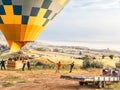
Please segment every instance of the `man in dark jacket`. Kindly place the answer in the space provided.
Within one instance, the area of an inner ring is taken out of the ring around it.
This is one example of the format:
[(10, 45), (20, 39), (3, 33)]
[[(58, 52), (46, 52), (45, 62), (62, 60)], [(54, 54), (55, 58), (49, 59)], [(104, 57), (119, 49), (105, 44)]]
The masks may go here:
[(31, 70), (30, 65), (30, 61), (28, 59), (27, 64), (28, 70)]
[(70, 65), (70, 72), (68, 73), (71, 73), (74, 66), (74, 62), (73, 61)]
[(5, 65), (5, 61), (3, 59), (1, 62), (1, 69), (2, 71), (4, 67), (4, 70), (6, 70)]

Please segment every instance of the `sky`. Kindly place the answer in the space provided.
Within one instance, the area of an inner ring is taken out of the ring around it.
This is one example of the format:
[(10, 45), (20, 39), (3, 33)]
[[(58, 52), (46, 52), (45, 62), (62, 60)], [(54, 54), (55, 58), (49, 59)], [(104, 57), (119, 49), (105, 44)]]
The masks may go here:
[(112, 42), (120, 42), (120, 0), (70, 0), (70, 1), (60, 13), (56, 16), (52, 22), (42, 33), (39, 37), (38, 40), (46, 40), (51, 41), (49, 40), (72, 41), (93, 41)]

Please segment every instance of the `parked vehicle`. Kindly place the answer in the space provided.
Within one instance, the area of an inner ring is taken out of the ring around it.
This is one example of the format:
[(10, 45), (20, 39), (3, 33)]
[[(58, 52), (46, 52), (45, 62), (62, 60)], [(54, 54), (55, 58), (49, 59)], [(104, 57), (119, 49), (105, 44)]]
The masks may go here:
[(61, 77), (59, 78), (70, 80), (74, 80), (79, 81), (79, 85), (84, 86), (82, 85), (87, 85), (92, 84), (93, 86), (97, 86), (99, 88), (105, 88), (106, 86), (107, 85), (108, 85), (119, 82), (120, 80), (120, 69), (118, 68), (111, 68), (113, 69), (108, 68), (104, 68), (102, 71), (102, 75), (98, 76), (71, 76), (61, 75)]

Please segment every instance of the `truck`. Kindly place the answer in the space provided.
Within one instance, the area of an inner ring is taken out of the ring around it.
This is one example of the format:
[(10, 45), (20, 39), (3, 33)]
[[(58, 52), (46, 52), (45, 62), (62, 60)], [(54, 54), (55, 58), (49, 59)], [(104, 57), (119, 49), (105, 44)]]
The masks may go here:
[(107, 84), (108, 85), (115, 83), (118, 83), (120, 80), (120, 69), (118, 68), (111, 68), (113, 69), (108, 68), (104, 68), (103, 70), (102, 68), (102, 74), (98, 76), (76, 76), (62, 75), (59, 77), (62, 79), (73, 80), (78, 81), (80, 86), (89, 85), (93, 84), (91, 85), (95, 87), (97, 86), (99, 88), (105, 88)]

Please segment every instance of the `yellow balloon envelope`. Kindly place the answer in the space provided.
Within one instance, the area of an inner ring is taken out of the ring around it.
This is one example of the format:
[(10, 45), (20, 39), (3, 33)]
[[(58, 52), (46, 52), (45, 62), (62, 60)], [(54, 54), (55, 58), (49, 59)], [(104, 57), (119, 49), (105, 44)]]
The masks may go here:
[(70, 0), (0, 0), (0, 28), (2, 31), (12, 51), (17, 51), (25, 45), (26, 43), (31, 42), (36, 40), (36, 39), (39, 35), (53, 19), (63, 8), (68, 2)]

